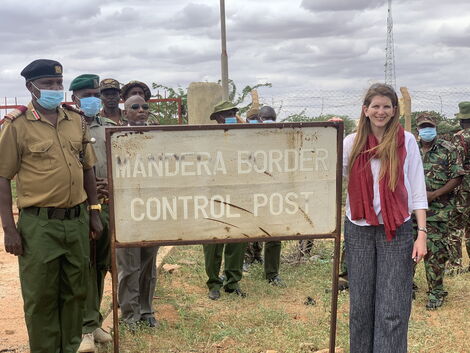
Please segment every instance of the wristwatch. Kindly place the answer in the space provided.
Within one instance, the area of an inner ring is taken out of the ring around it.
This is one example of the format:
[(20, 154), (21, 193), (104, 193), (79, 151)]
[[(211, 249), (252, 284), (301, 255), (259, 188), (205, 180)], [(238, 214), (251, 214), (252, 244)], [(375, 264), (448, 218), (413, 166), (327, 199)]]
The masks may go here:
[(427, 232), (428, 232), (426, 227), (419, 227), (417, 228), (419, 232), (420, 231), (421, 231), (427, 234)]
[(101, 206), (100, 204), (96, 204), (94, 205), (89, 205), (88, 208), (90, 210), (99, 210), (97, 211), (101, 212)]

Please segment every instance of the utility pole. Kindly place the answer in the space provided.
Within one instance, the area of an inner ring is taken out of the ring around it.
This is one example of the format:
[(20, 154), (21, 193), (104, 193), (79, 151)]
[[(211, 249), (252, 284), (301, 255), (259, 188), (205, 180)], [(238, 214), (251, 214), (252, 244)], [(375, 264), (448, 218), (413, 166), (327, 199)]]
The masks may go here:
[(392, 7), (392, 0), (388, 0), (388, 6), (387, 29), (386, 53), (385, 68), (385, 83), (396, 89), (395, 59), (394, 54), (393, 26)]
[(222, 93), (222, 98), (224, 101), (229, 99), (229, 95), (228, 82), (229, 81), (228, 74), (228, 58), (226, 44), (226, 35), (225, 12), (225, 0), (220, 0), (220, 7), (221, 29), (221, 44), (222, 48), (221, 59), (221, 71)]

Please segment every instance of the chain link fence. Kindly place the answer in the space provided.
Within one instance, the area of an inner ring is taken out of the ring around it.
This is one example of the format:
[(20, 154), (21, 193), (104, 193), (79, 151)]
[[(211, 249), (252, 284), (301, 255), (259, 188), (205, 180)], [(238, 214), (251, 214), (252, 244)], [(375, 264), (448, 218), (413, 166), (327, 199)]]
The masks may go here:
[[(260, 95), (260, 104), (272, 106), (278, 114), (278, 120), (282, 121), (293, 115), (300, 114), (310, 117), (316, 117), (329, 114), (346, 116), (353, 119), (359, 118), (361, 109), (362, 101), (366, 90), (315, 90), (299, 90), (290, 94), (269, 95), (269, 90), (264, 90)], [(454, 114), (458, 112), (458, 103), (464, 101), (470, 101), (470, 88), (466, 89), (456, 88), (443, 88), (432, 90), (416, 90), (412, 88), (408, 88), (412, 102), (412, 111), (422, 111), (426, 110), (438, 112), (448, 118), (453, 118)], [(10, 108), (6, 107), (12, 105), (21, 104), (25, 105), (29, 102), (30, 98), (26, 97), (2, 97), (0, 100), (0, 117), (3, 117)], [(173, 102), (171, 107), (167, 107), (172, 113), (174, 119), (178, 116), (178, 102)], [(250, 96), (243, 103), (243, 105), (251, 103)], [(185, 108), (183, 103), (183, 116), (185, 112)], [(162, 107), (161, 110), (167, 109)]]
[[(290, 116), (298, 114), (303, 114), (309, 117), (316, 117), (329, 114), (338, 115), (343, 115), (353, 119), (359, 119), (363, 98), (366, 92), (363, 90), (303, 90), (285, 95), (271, 96), (261, 96), (260, 100), (263, 105), (270, 105), (277, 111), (280, 122)], [(416, 90), (408, 88), (411, 98), (412, 103), (411, 105), (412, 111), (435, 111), (449, 118), (453, 118), (454, 114), (458, 112), (458, 103), (464, 101), (470, 101), (470, 89), (445, 88), (437, 90)]]

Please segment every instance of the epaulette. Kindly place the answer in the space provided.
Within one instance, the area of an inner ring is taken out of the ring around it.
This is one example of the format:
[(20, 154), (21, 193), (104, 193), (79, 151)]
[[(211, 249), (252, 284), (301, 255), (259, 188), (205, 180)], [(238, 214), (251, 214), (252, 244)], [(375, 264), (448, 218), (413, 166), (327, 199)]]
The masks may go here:
[(28, 108), (26, 106), (20, 105), (22, 106), (19, 106), (15, 109), (6, 114), (2, 120), (0, 122), (0, 126), (5, 120), (3, 119), (9, 119), (7, 120), (13, 121), (26, 112)]
[(70, 105), (63, 103), (62, 106), (63, 109), (76, 113), (82, 116), (83, 116), (83, 112), (82, 112), (79, 110)]

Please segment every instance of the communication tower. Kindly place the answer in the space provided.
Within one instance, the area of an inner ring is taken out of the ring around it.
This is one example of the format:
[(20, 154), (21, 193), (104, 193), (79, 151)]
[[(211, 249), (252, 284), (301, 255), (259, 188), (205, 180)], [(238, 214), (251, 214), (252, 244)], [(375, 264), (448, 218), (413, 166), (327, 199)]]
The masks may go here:
[(392, 86), (392, 87), (396, 88), (395, 60), (394, 51), (393, 29), (392, 6), (392, 0), (388, 0), (388, 6), (387, 29), (387, 37), (386, 48), (385, 73), (385, 83)]

